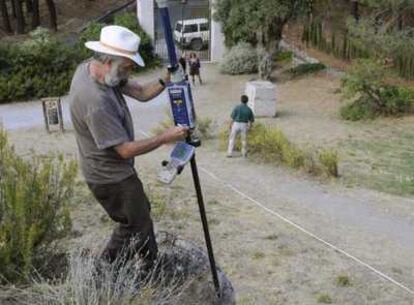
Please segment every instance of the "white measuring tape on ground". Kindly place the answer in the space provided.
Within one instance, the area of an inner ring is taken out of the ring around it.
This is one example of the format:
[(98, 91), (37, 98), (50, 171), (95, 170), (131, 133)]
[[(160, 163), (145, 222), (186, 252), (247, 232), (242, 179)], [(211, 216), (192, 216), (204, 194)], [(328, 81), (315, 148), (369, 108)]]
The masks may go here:
[(411, 294), (414, 294), (414, 290), (409, 288), (387, 275), (354, 256), (332, 244), (328, 242), (309, 231), (292, 221), (280, 214), (268, 208), (262, 204), (239, 190), (235, 187), (219, 178), (216, 175), (201, 167), (199, 168), (208, 175), (215, 180), (219, 182), (223, 185), (229, 188), (238, 194), (242, 197), (252, 202), (269, 213), (275, 216), (299, 230), (309, 236), (319, 241), (329, 247), (341, 253), (351, 259), (362, 265), (372, 271), (380, 277), (396, 285)]
[[(244, 198), (250, 201), (267, 212), (275, 216), (294, 227), (305, 234), (311, 237), (329, 247), (351, 259), (373, 272), (378, 276), (383, 279), (392, 283), (409, 293), (414, 295), (414, 290), (413, 290), (389, 276), (380, 271), (367, 263), (347, 252), (341, 249), (329, 242), (321, 238), (280, 214), (270, 209), (261, 203), (247, 195), (232, 185), (226, 182), (218, 177), (214, 174), (202, 167), (199, 167), (202, 171), (218, 182), (222, 185), (230, 189)], [(139, 131), (148, 138), (150, 135), (143, 131)]]

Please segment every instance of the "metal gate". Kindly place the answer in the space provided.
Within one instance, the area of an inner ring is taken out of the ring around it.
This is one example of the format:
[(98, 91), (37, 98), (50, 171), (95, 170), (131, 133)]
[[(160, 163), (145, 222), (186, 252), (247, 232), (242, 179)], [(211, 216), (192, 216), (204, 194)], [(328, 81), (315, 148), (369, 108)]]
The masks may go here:
[[(169, 0), (169, 7), (172, 30), (181, 30), (181, 32), (173, 33), (176, 43), (177, 56), (184, 54), (188, 58), (193, 51), (201, 61), (210, 61), (211, 30), (211, 24), (210, 5), (209, 0)], [(154, 6), (155, 38), (154, 42), (155, 48), (155, 53), (164, 61), (168, 61), (168, 54), (160, 19), (156, 1)], [(186, 33), (187, 29), (195, 31), (190, 33)], [(202, 43), (200, 46), (200, 39)]]

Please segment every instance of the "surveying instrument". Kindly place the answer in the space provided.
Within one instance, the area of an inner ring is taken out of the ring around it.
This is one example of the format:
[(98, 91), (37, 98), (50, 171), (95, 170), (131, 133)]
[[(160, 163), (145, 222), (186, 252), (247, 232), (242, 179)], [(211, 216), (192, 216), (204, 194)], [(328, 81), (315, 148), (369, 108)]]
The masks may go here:
[(169, 70), (171, 74), (171, 82), (166, 85), (175, 126), (185, 126), (189, 128), (189, 134), (185, 142), (180, 142), (175, 145), (170, 155), (170, 160), (162, 162), (163, 168), (159, 176), (159, 180), (168, 184), (172, 182), (176, 176), (180, 174), (186, 164), (190, 161), (192, 174), (203, 228), (213, 281), (216, 293), (220, 299), (220, 287), (208, 225), (204, 204), (198, 173), (195, 156), (195, 148), (201, 145), (200, 140), (194, 136), (194, 132), (196, 125), (196, 118), (193, 99), (190, 84), (186, 79), (183, 71), (178, 63), (172, 32), (168, 4), (168, 0), (157, 0), (163, 29), (168, 52), (169, 62)]

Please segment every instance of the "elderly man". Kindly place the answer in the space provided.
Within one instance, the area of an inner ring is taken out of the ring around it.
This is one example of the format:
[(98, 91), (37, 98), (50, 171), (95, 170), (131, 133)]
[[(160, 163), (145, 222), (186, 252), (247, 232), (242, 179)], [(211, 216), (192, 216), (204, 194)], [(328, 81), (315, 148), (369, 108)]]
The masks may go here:
[(162, 92), (169, 81), (169, 74), (155, 82), (144, 86), (128, 78), (135, 65), (144, 66), (144, 62), (138, 52), (140, 40), (139, 36), (125, 28), (117, 26), (107, 26), (102, 29), (99, 41), (86, 42), (85, 46), (95, 52), (94, 58), (79, 65), (73, 77), (70, 90), (70, 110), (79, 150), (81, 168), (89, 189), (111, 218), (120, 225), (114, 231), (102, 255), (108, 262), (113, 262), (125, 247), (130, 246), (133, 239), (138, 241), (133, 243), (133, 249), (128, 255), (140, 254), (150, 266), (157, 255), (157, 248), (150, 211), (150, 204), (134, 168), (134, 157), (151, 151), (164, 144), (184, 139), (188, 133), (186, 127), (173, 127), (158, 136), (141, 140), (135, 140), (132, 117), (123, 95), (127, 95), (141, 101), (148, 101)]

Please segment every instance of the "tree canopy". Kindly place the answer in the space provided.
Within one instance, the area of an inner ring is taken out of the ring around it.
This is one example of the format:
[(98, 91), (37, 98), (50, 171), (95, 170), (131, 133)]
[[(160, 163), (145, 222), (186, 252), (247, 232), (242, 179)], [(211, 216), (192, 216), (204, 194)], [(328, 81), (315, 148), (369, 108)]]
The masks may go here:
[(282, 36), (282, 32), (285, 25), (292, 18), (304, 12), (309, 4), (310, 0), (218, 0), (216, 6), (216, 13), (213, 18), (222, 23), (223, 27), (223, 32), (228, 46), (232, 46), (236, 44), (240, 41), (245, 41), (254, 45), (261, 44), (272, 54), (275, 50)]

